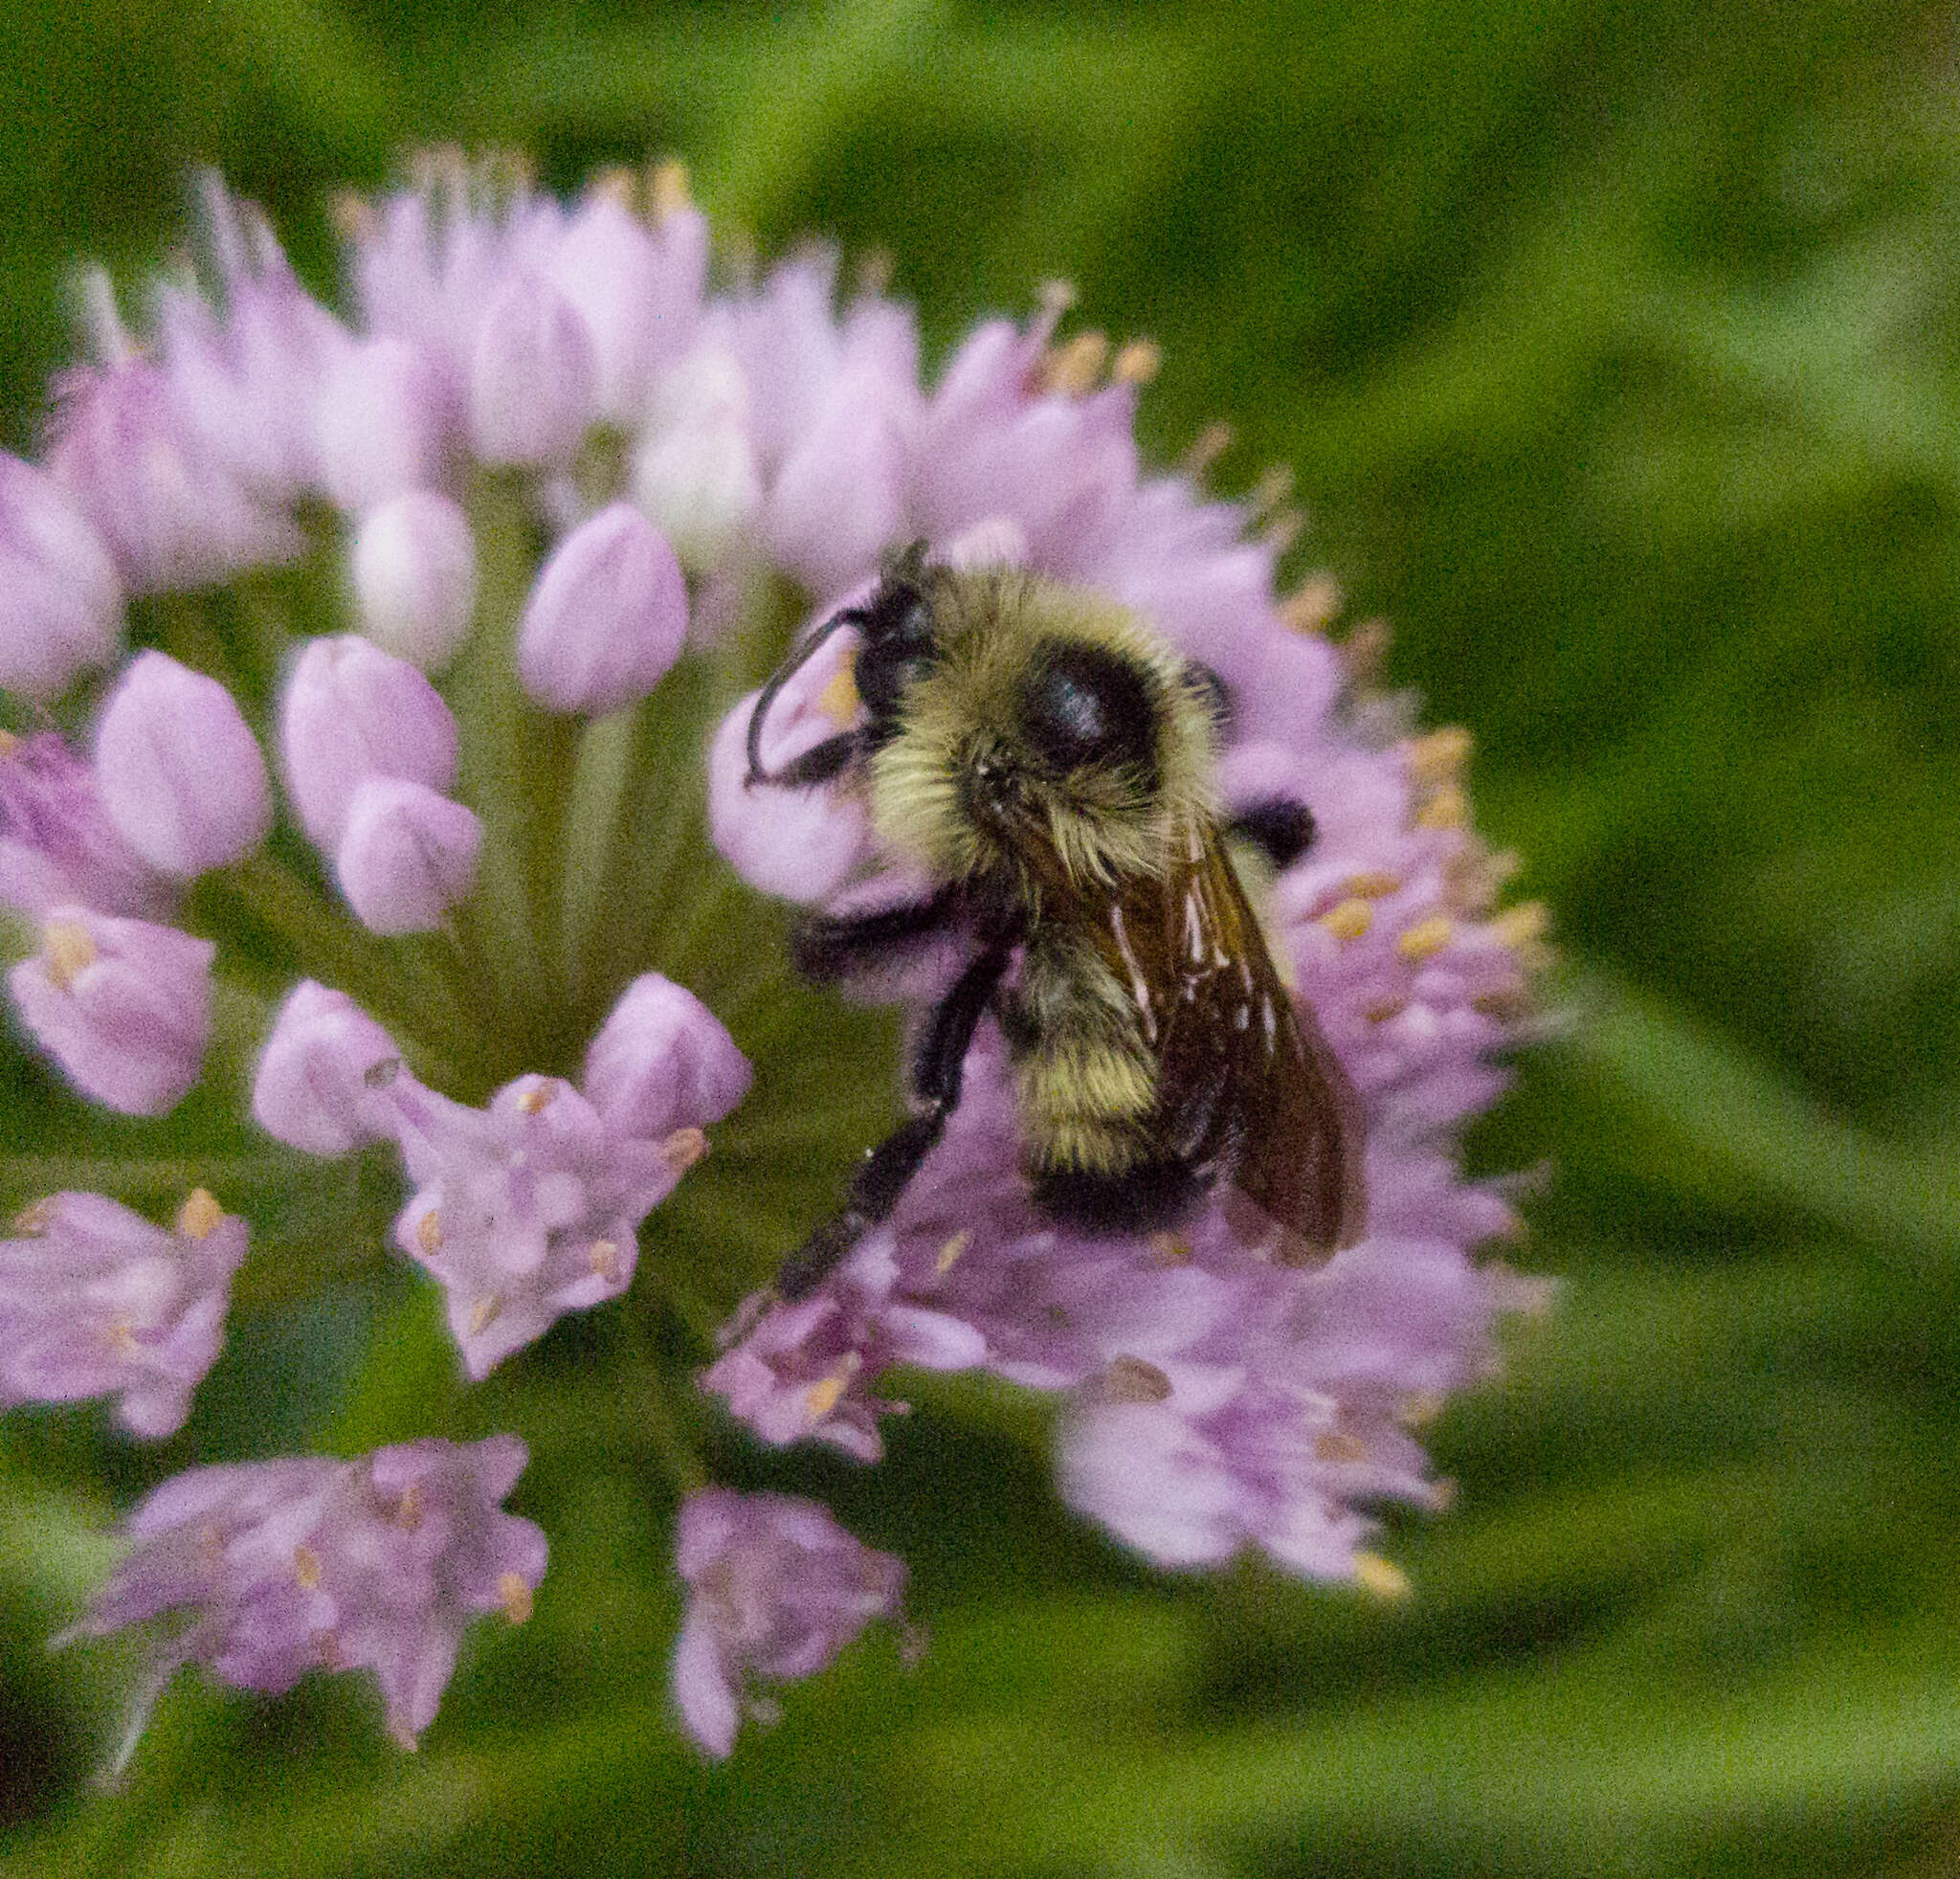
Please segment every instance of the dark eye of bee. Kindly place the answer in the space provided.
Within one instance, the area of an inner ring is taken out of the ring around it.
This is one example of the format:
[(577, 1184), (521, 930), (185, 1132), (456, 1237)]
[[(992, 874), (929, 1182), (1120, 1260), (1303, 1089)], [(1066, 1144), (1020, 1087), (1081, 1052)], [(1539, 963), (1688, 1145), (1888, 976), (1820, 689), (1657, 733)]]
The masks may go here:
[(1024, 685), (1021, 704), (1022, 727), (1036, 753), (1059, 773), (1086, 766), (1123, 765), (1131, 768), (1147, 787), (1157, 780), (1154, 697), (1148, 674), (1133, 663), (1097, 646), (1070, 644), (1048, 653)]

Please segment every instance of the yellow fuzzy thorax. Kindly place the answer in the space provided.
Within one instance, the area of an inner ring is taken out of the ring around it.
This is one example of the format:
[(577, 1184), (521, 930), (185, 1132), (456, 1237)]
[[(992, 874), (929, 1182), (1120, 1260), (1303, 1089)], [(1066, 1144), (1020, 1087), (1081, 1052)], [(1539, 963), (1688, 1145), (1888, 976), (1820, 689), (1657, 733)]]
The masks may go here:
[[(872, 819), (882, 843), (946, 881), (1006, 873), (1016, 880), (1031, 905), (1049, 895), (1091, 892), (1164, 872), (1174, 832), (1215, 817), (1215, 734), (1208, 699), (1188, 676), (1184, 661), (1132, 613), (1107, 600), (1016, 570), (932, 570), (931, 604), (939, 660), (904, 695), (902, 731), (872, 759), (869, 795)], [(1121, 765), (1083, 766), (1058, 777), (1048, 772), (1026, 740), (1018, 719), (1026, 685), (1048, 647), (1090, 643), (1147, 672), (1156, 700), (1154, 788)], [(1009, 831), (987, 825), (969, 810), (964, 780), (982, 760), (1016, 772), (1028, 787), (1028, 813)]]

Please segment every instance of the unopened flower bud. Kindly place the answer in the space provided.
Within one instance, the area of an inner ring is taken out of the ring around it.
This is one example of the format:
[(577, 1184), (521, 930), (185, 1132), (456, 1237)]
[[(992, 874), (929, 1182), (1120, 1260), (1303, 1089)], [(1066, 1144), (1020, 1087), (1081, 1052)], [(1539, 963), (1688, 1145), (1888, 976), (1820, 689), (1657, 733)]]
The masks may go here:
[(166, 926), (108, 916), (73, 906), (54, 908), (44, 928), (42, 952), (13, 967), (8, 983), (26, 1029), (83, 1094), (125, 1114), (159, 1115), (172, 1108), (199, 1076), (211, 1024), (212, 944)]
[(51, 477), (15, 457), (0, 454), (0, 687), (41, 701), (58, 695), (78, 672), (105, 663), (115, 653), (122, 632), (122, 590), (105, 545)]
[(254, 1119), (278, 1140), (319, 1156), (339, 1156), (390, 1135), (390, 1120), (388, 1090), (403, 1073), (399, 1048), (390, 1035), (343, 993), (308, 979), (295, 988), (279, 1010), (255, 1073), (251, 1103)]
[(237, 860), (260, 843), (271, 825), (273, 807), (263, 756), (234, 700), (222, 684), (156, 651), (145, 651), (130, 663), (104, 709), (96, 733), (96, 772), (103, 804), (120, 833), (149, 863), (170, 874), (189, 878)]
[(719, 1120), (739, 1104), (752, 1078), (751, 1066), (718, 1019), (689, 991), (658, 974), (647, 973), (631, 983), (590, 1045), (581, 1087), (612, 1130), (634, 1137), (662, 1139), (680, 1127), (701, 1127)]
[(437, 468), (444, 422), (439, 387), (428, 363), (412, 345), (394, 337), (379, 337), (345, 348), (325, 370), (316, 407), (315, 420), (321, 477), (328, 497), (342, 508), (358, 512), (381, 504), (430, 481)]
[(363, 631), (379, 644), (427, 671), (440, 671), (468, 633), (478, 593), (478, 569), (474, 538), (463, 511), (448, 498), (429, 490), (412, 490), (370, 511), (361, 522), (350, 551), (351, 583)]
[(74, 753), (58, 732), (47, 731), (23, 739), (0, 738), (0, 903), (32, 919), (42, 919), (54, 906), (73, 903), (113, 914), (147, 917), (164, 912), (170, 899), (170, 884), (133, 851), (109, 819), (101, 802), (93, 766)]
[(444, 701), (419, 670), (353, 634), (308, 641), (286, 686), (280, 712), (280, 754), (289, 795), (306, 835), (323, 851), (335, 850), (345, 833), (351, 800), (358, 787), (370, 777), (397, 777), (442, 794), (452, 788), (457, 771), (458, 737), (456, 722)]
[(835, 389), (822, 414), (785, 461), (768, 495), (767, 527), (774, 556), (816, 593), (835, 593), (877, 567), (881, 549), (897, 535), (902, 517), (903, 451), (893, 414), (883, 408), (883, 388), (869, 372), (845, 376)]
[(637, 510), (624, 502), (613, 503), (580, 526), (557, 547), (538, 578), (519, 630), (518, 669), (524, 687), (537, 701), (554, 710), (598, 715), (619, 709), (647, 694), (667, 671), (681, 649), (686, 631), (687, 596), (679, 567), (668, 543)]
[(572, 455), (597, 412), (597, 371), (591, 336), (573, 303), (556, 288), (533, 276), (513, 280), (486, 312), (471, 361), (470, 389), (472, 428), (478, 451), (486, 461), (531, 464), (564, 460)]
[(645, 435), (633, 465), (632, 499), (666, 535), (684, 565), (699, 570), (716, 565), (761, 505), (763, 485), (748, 425), (746, 385), (738, 361), (723, 348), (705, 345), (680, 363), (662, 379)]
[(438, 926), (448, 907), (468, 895), (474, 885), (482, 832), (479, 818), (466, 807), (417, 782), (372, 776), (359, 785), (349, 802), (345, 832), (335, 857), (335, 874), (350, 906), (365, 925), (377, 933), (397, 934), (429, 930)]
[(550, 262), (547, 279), (581, 317), (592, 346), (597, 415), (618, 423), (639, 417), (655, 349), (664, 336), (657, 324), (663, 273), (659, 247), (644, 224), (618, 201), (602, 193), (580, 207)]

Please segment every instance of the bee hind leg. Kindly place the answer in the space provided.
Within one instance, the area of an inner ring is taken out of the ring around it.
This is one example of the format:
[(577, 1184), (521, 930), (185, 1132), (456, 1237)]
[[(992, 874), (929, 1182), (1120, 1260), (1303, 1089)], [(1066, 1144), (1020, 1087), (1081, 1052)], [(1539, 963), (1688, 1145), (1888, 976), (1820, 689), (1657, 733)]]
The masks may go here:
[(964, 1061), (975, 1031), (1012, 958), (1012, 943), (998, 940), (978, 955), (932, 1013), (913, 1063), (912, 1093), (924, 1107), (867, 1153), (851, 1178), (845, 1206), (784, 1261), (775, 1283), (776, 1296), (790, 1303), (807, 1296), (818, 1286), (869, 1231), (886, 1219), (944, 1130), (947, 1119), (960, 1100)]
[(1036, 1206), (1059, 1224), (1092, 1235), (1116, 1235), (1155, 1231), (1178, 1225), (1199, 1210), (1208, 1187), (1189, 1163), (1167, 1158), (1142, 1162), (1116, 1174), (1094, 1173), (1078, 1168), (1047, 1167), (1036, 1171), (1031, 1184)]

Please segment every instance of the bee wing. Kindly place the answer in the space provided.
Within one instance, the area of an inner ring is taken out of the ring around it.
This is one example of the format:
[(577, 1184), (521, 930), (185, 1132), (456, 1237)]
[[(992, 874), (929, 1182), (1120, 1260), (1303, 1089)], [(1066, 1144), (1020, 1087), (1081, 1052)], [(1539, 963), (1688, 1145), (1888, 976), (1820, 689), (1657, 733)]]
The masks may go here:
[(1158, 1110), (1153, 1124), (1161, 1151), (1233, 1190), (1227, 1205), (1245, 1201), (1271, 1225), (1253, 1239), (1280, 1233), (1276, 1257), (1289, 1264), (1323, 1257), (1358, 1237), (1364, 1210), (1360, 1103), (1308, 1010), (1292, 999), (1273, 964), (1257, 917), (1215, 830), (1192, 830), (1164, 881), (1142, 891), (1163, 897), (1155, 921), (1130, 923), (1162, 935), (1162, 946), (1130, 950), (1150, 987), (1145, 1010), (1159, 1054)]

